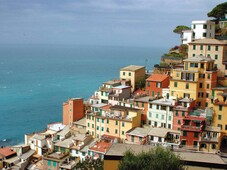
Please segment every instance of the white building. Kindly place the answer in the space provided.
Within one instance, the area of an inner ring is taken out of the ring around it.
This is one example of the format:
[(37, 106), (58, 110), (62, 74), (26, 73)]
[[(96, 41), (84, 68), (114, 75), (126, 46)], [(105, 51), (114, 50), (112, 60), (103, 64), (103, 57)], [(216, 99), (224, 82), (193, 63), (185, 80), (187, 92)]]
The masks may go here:
[(182, 43), (183, 44), (187, 44), (193, 41), (198, 39), (209, 38), (215, 38), (215, 22), (213, 22), (209, 20), (199, 20), (197, 21), (192, 21), (191, 28), (191, 30), (186, 30), (182, 31), (181, 39)]
[(163, 98), (163, 99), (154, 100), (150, 102), (149, 101), (149, 106), (147, 116), (147, 124), (153, 127), (161, 127), (165, 128), (172, 129), (173, 111), (174, 101), (171, 99), (167, 99)]
[(192, 40), (207, 38), (214, 38), (215, 36), (215, 23), (211, 21), (207, 20), (208, 21), (202, 20), (200, 21), (192, 21), (192, 23), (191, 28), (193, 33), (192, 38)]

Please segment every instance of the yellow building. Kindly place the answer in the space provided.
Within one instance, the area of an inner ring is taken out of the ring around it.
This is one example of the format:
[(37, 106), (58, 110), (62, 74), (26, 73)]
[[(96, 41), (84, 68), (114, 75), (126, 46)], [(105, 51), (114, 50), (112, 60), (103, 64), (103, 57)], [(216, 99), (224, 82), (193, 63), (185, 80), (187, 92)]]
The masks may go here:
[(204, 38), (206, 39), (202, 39), (194, 41), (190, 43), (189, 42), (188, 56), (189, 58), (192, 57), (199, 55), (205, 56), (207, 57), (211, 57), (211, 58), (216, 61), (214, 62), (215, 66), (218, 70), (218, 77), (223, 77), (226, 75), (227, 77), (227, 72), (224, 64), (222, 63), (227, 61), (227, 42), (218, 40), (216, 39)]
[(220, 150), (227, 149), (227, 114), (227, 87), (217, 87), (213, 89), (212, 94), (212, 104), (211, 106), (213, 107), (214, 113), (213, 119), (212, 126), (219, 127), (220, 127), (221, 131), (221, 138), (222, 136), (221, 142), (221, 146)]
[(93, 137), (97, 138), (101, 138), (102, 135), (108, 135), (113, 136), (119, 138), (123, 142), (126, 138), (126, 131), (127, 131), (135, 127), (139, 127), (141, 124), (141, 111), (142, 110), (133, 108), (121, 106), (117, 106), (117, 105), (109, 107), (111, 106), (107, 105), (109, 106), (103, 106), (98, 109), (100, 110), (95, 111), (87, 112), (86, 118), (87, 124), (87, 132), (89, 132)]
[(120, 79), (123, 80), (130, 80), (131, 82), (131, 88), (132, 92), (134, 91), (136, 87), (136, 83), (140, 82), (141, 80), (145, 80), (145, 66), (141, 66), (131, 65), (120, 69)]
[(215, 71), (214, 64), (214, 60), (209, 57), (200, 56), (196, 56), (184, 60), (184, 68), (182, 69), (173, 69), (171, 73), (170, 88), (170, 96), (173, 98), (184, 98), (186, 97), (194, 99), (197, 101), (198, 106), (203, 107), (208, 107), (210, 99), (211, 91), (212, 88), (216, 86), (217, 82), (217, 71)]

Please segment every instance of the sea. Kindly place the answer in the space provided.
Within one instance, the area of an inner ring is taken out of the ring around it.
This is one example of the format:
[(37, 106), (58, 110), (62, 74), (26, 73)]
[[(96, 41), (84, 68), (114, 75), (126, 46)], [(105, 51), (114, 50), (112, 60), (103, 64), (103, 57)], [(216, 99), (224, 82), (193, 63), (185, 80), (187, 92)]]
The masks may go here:
[(160, 62), (160, 58), (163, 53), (167, 52), (167, 48), (161, 47), (132, 47), (110, 46), (78, 45), (21, 45), (11, 44), (9, 45), (0, 45), (0, 146), (4, 146), (20, 144), (24, 142), (24, 134), (28, 134), (34, 132), (44, 130), (48, 123), (58, 122), (62, 122), (62, 103), (73, 97), (81, 97), (87, 100), (102, 83), (112, 79), (119, 78), (119, 72), (120, 68), (130, 65), (144, 65), (148, 70), (152, 70), (154, 65)]

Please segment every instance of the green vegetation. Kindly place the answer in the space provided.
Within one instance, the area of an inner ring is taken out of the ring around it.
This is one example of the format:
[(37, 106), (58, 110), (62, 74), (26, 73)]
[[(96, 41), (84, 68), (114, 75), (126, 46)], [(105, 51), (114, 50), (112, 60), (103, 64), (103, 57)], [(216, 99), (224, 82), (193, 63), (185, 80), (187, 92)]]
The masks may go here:
[(176, 27), (173, 31), (174, 33), (181, 34), (182, 32), (182, 31), (186, 30), (190, 30), (190, 27), (182, 25), (180, 25)]
[(144, 89), (145, 88), (146, 78), (141, 79), (140, 81), (136, 82), (135, 86), (135, 90), (142, 89)]
[(227, 12), (227, 2), (219, 4), (215, 7), (208, 13), (207, 14), (208, 17), (213, 17), (217, 19), (218, 20), (219, 20), (225, 17), (225, 15)]
[(134, 154), (133, 152), (129, 151), (127, 151), (124, 155), (123, 159), (120, 162), (118, 168), (120, 170), (131, 170), (135, 169), (148, 170), (183, 170), (184, 168), (183, 162), (181, 161), (179, 156), (177, 156), (172, 152), (168, 149), (165, 149), (161, 147), (157, 147), (147, 152), (143, 152), (139, 154)]
[(76, 166), (76, 169), (87, 170), (95, 169), (96, 170), (103, 170), (104, 166), (103, 168), (104, 164), (103, 162), (99, 157), (97, 160), (86, 158), (83, 162), (79, 162)]

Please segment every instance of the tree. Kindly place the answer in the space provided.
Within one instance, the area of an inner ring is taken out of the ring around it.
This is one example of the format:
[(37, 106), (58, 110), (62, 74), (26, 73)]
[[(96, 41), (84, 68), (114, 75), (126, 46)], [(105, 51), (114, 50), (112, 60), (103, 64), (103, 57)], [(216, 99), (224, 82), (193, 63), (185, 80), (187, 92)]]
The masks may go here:
[(215, 7), (208, 13), (207, 14), (208, 17), (213, 17), (217, 19), (217, 20), (221, 19), (225, 17), (225, 14), (227, 14), (227, 2), (219, 4)]
[(137, 154), (132, 153), (134, 152), (128, 151), (124, 154), (124, 155), (123, 159), (120, 162), (118, 168), (120, 170), (132, 170), (136, 169), (151, 170), (158, 170), (156, 169), (163, 170), (183, 170), (184, 168), (183, 162), (181, 161), (179, 156), (176, 155), (171, 151), (162, 147), (157, 147), (153, 149), (148, 151), (149, 152), (144, 152)]
[(95, 160), (91, 158), (87, 157), (86, 157), (84, 161), (82, 162), (77, 163), (76, 168), (76, 169), (80, 170), (78, 169), (83, 170), (103, 170), (103, 165), (104, 165), (102, 160), (99, 158)]
[(190, 27), (182, 25), (178, 25), (180, 26), (176, 26), (176, 27), (173, 31), (174, 33), (181, 34), (182, 32), (182, 31), (186, 30), (190, 30)]

